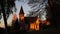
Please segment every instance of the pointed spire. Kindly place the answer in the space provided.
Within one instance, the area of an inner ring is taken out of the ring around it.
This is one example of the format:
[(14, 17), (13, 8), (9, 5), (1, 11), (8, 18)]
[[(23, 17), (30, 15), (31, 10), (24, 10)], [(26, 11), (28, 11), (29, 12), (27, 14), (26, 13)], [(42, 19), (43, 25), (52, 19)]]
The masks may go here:
[(23, 8), (22, 5), (19, 13), (20, 14), (24, 14)]

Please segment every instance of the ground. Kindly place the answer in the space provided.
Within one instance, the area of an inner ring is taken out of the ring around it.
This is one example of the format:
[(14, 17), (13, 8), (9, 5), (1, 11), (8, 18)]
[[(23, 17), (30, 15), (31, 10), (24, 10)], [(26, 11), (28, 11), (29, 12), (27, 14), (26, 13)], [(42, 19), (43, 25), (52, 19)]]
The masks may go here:
[[(54, 34), (60, 34), (60, 29), (53, 28), (50, 28), (46, 29), (42, 29), (38, 31), (33, 31), (29, 32), (23, 31), (14, 31), (7, 33), (10, 34), (26, 34), (24, 33), (29, 34), (51, 34), (49, 33)], [(0, 33), (5, 34), (5, 30), (1, 28), (0, 29)]]

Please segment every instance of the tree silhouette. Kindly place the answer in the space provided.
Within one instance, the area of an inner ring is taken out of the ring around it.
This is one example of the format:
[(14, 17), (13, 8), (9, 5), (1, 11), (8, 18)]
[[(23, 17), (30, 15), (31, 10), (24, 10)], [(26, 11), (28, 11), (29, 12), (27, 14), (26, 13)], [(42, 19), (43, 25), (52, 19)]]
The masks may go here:
[(59, 24), (60, 24), (59, 18), (60, 19), (59, 15), (60, 15), (59, 13), (60, 9), (59, 11), (60, 7), (60, 0), (48, 0), (48, 2), (50, 9), (51, 17), (51, 21), (54, 27), (57, 28), (60, 26)]
[(40, 18), (42, 15), (46, 15), (46, 8), (45, 10), (48, 0), (29, 0), (28, 5), (31, 6), (32, 10), (31, 13), (33, 10), (34, 14), (30, 16), (35, 16), (39, 15)]
[(1, 10), (0, 15), (0, 17), (2, 12), (3, 14), (3, 15), (5, 26), (6, 34), (8, 33), (8, 29), (7, 31), (8, 28), (7, 23), (7, 19), (10, 13), (11, 15), (12, 11), (11, 9), (14, 7), (15, 7), (15, 3), (13, 2), (16, 0), (0, 0), (0, 7), (1, 5), (0, 10)]

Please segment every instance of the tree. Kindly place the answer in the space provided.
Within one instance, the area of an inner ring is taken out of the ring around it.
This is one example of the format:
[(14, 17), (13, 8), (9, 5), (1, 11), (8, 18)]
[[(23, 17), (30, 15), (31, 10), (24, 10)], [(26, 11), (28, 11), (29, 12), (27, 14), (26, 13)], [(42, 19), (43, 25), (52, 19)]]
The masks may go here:
[(8, 17), (11, 12), (12, 14), (12, 10), (11, 9), (16, 6), (15, 5), (14, 1), (16, 0), (0, 0), (0, 4), (1, 8), (0, 6), (1, 11), (0, 16), (2, 12), (3, 14), (3, 15), (5, 26), (6, 34), (8, 34), (8, 30), (6, 29), (8, 29), (7, 22), (7, 17)]
[(52, 25), (56, 28), (58, 28), (60, 23), (59, 19), (60, 19), (59, 15), (60, 15), (59, 13), (60, 9), (59, 11), (60, 7), (60, 3), (59, 5), (60, 1), (60, 0), (48, 0), (48, 3), (50, 8), (51, 16), (52, 14), (51, 19)]
[(47, 12), (46, 8), (45, 10), (48, 0), (29, 0), (28, 5), (31, 6), (32, 10), (31, 13), (33, 10), (34, 14), (30, 16), (35, 16), (39, 15), (39, 17), (43, 18), (40, 16), (43, 16), (43, 14), (46, 18), (46, 10)]

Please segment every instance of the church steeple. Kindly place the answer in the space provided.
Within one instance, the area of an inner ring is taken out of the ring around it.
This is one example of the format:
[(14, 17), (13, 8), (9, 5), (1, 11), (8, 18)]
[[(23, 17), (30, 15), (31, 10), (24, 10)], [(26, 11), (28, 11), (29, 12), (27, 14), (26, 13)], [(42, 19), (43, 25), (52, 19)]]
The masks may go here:
[(22, 5), (19, 13), (19, 17), (21, 21), (24, 20), (24, 12), (22, 7)]
[(22, 5), (19, 13), (20, 14), (24, 14), (23, 8)]

